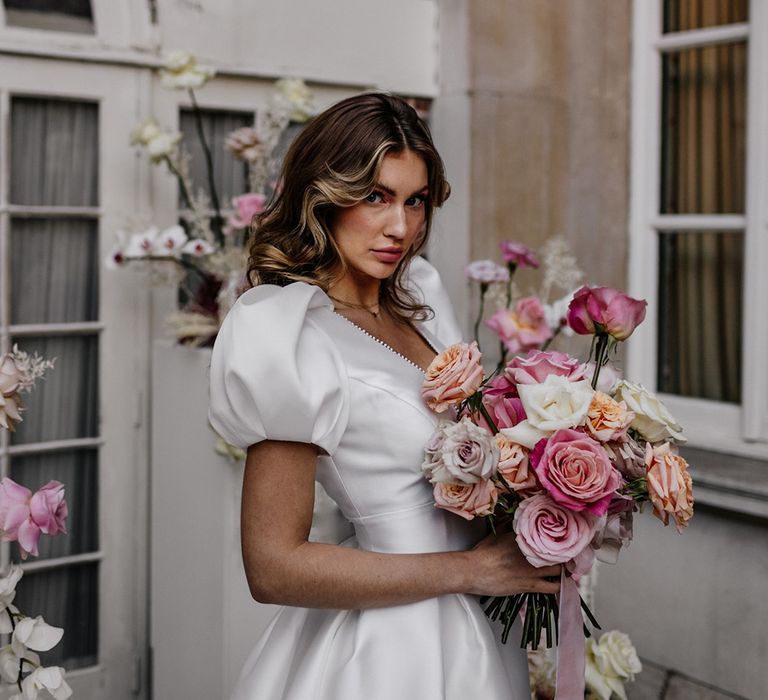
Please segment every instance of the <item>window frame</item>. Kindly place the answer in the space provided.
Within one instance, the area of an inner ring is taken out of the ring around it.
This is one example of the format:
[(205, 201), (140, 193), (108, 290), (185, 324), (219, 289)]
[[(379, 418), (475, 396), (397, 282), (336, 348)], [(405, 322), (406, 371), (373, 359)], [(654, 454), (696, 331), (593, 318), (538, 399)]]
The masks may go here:
[[(658, 319), (658, 232), (663, 231), (705, 230), (714, 231), (738, 230), (744, 234), (743, 305), (742, 402), (738, 405), (661, 393), (661, 398), (684, 427), (691, 444), (703, 448), (763, 458), (768, 456), (768, 368), (762, 358), (768, 348), (768, 317), (762, 300), (768, 299), (768, 277), (763, 272), (768, 266), (768, 207), (761, 195), (768, 184), (768, 135), (751, 125), (765, 124), (768, 119), (768, 73), (751, 67), (765, 65), (768, 53), (763, 37), (768, 37), (768, 8), (755, 0), (750, 1), (749, 22), (662, 34), (662, 0), (633, 4), (632, 53), (631, 140), (629, 243), (629, 290), (633, 296), (645, 298), (649, 302), (646, 322), (638, 329), (628, 348), (627, 376), (657, 391)], [(664, 53), (679, 49), (734, 42), (740, 40), (747, 41), (747, 158), (746, 169), (747, 189), (744, 215), (660, 215), (661, 103), (661, 58)]]

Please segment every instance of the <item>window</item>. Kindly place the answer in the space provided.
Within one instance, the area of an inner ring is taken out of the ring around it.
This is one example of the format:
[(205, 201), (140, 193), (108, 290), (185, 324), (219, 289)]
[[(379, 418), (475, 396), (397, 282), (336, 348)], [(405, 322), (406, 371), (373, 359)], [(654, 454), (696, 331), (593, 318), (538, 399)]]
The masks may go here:
[(2, 0), (5, 8), (6, 23), (10, 26), (37, 29), (94, 34), (94, 23), (90, 0)]
[[(0, 277), (9, 280), (7, 297), (0, 309), (0, 338), (5, 348), (17, 343), (22, 350), (56, 360), (56, 367), (25, 399), (28, 418), (18, 425), (16, 432), (4, 437), (4, 472), (33, 491), (54, 478), (65, 483), (69, 507), (68, 534), (41, 540), (40, 556), (23, 564), (26, 573), (15, 602), (25, 613), (42, 614), (49, 623), (66, 628), (62, 642), (46, 655), (46, 663), (70, 668), (96, 665), (98, 658), (98, 599), (100, 551), (98, 537), (99, 449), (99, 350), (98, 139), (99, 107), (92, 102), (13, 96), (10, 100), (10, 185), (5, 247)], [(19, 549), (10, 549), (15, 560)]]
[(749, 447), (748, 442), (768, 441), (768, 407), (764, 395), (768, 377), (758, 359), (768, 351), (768, 320), (759, 300), (766, 297), (760, 266), (768, 264), (763, 206), (757, 193), (767, 183), (759, 160), (765, 158), (763, 139), (751, 125), (762, 123), (760, 112), (767, 90), (750, 66), (761, 65), (762, 35), (755, 27), (765, 25), (766, 17), (746, 0), (663, 0), (634, 4), (632, 177), (630, 285), (635, 295), (649, 299), (648, 321), (630, 351), (630, 374), (660, 392), (695, 444), (715, 449), (765, 453), (763, 446)]

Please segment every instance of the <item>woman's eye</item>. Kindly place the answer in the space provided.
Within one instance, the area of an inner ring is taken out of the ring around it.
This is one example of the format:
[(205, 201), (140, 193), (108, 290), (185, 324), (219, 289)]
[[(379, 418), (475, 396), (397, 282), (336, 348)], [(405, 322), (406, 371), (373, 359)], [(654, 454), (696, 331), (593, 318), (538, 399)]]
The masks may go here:
[(421, 195), (414, 195), (407, 200), (406, 203), (407, 206), (416, 207), (420, 207), (424, 205), (426, 200), (425, 196)]
[(379, 203), (383, 201), (383, 197), (381, 193), (374, 191), (368, 195), (365, 199), (366, 202), (373, 203)]

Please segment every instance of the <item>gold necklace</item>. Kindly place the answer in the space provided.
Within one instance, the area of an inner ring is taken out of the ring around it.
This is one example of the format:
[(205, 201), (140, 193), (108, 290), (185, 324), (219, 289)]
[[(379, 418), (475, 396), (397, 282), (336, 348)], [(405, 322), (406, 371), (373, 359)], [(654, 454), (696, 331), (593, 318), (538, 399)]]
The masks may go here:
[(330, 299), (336, 303), (352, 309), (357, 309), (365, 311), (375, 318), (378, 318), (380, 311), (379, 305), (375, 306), (375, 310), (365, 305), (346, 301), (335, 297), (330, 294), (326, 294)]

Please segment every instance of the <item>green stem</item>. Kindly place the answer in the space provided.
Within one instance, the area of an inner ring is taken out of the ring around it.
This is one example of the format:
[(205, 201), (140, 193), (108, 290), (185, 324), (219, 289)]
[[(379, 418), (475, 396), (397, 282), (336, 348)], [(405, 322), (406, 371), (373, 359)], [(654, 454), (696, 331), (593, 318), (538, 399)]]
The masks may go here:
[(508, 310), (511, 305), (512, 297), (512, 279), (515, 273), (517, 266), (514, 262), (508, 262), (508, 268), (509, 274), (506, 287), (506, 307)]
[(478, 405), (479, 410), (481, 414), (488, 424), (491, 429), (493, 435), (495, 435), (500, 431), (491, 417), (481, 400)]
[(607, 363), (608, 357), (608, 349), (610, 337), (607, 333), (601, 333), (596, 336), (595, 363), (595, 369), (591, 385), (594, 391), (596, 390), (601, 369), (603, 365)]
[(222, 228), (222, 218), (219, 200), (215, 184), (211, 151), (205, 138), (204, 130), (202, 120), (202, 113), (197, 103), (193, 90), (189, 88), (188, 92), (192, 104), (197, 133), (201, 144), (205, 159), (212, 207), (215, 213), (210, 225), (219, 245), (223, 245), (224, 239)]
[(484, 312), (485, 297), (488, 289), (488, 284), (480, 282), (480, 301), (478, 313), (474, 326), (474, 340), (478, 343), (478, 347), (480, 347), (479, 340), (479, 328)]
[(181, 195), (185, 206), (189, 209), (193, 209), (192, 200), (183, 177), (181, 173), (172, 161), (169, 156), (165, 156), (164, 159), (167, 166), (173, 175), (175, 175), (179, 183)]

